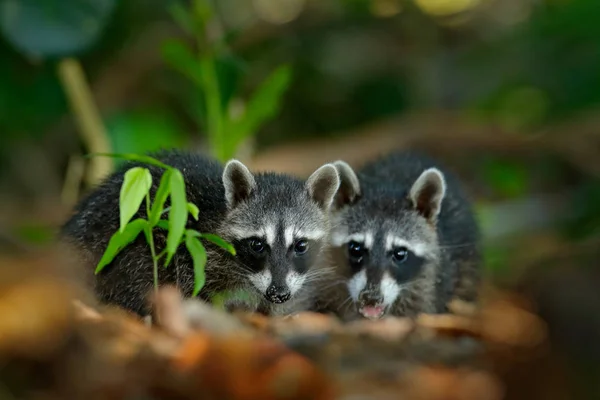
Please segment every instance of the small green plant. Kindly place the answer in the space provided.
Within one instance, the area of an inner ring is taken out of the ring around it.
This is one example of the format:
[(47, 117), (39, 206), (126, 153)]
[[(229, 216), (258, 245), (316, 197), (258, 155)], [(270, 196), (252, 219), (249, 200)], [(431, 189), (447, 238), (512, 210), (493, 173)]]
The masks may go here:
[(225, 35), (214, 35), (223, 29), (218, 24), (216, 12), (210, 0), (192, 0), (189, 9), (175, 1), (170, 8), (173, 18), (186, 33), (194, 38), (196, 49), (191, 49), (184, 41), (172, 39), (164, 43), (162, 50), (165, 61), (192, 83), (190, 99), (185, 99), (187, 104), (194, 104), (192, 115), (198, 125), (204, 128), (208, 138), (209, 145), (214, 156), (222, 161), (232, 158), (245, 140), (255, 135), (261, 125), (278, 114), (281, 104), (281, 97), (291, 82), (291, 66), (281, 65), (265, 78), (247, 102), (242, 102), (238, 96), (238, 112), (233, 111), (232, 102), (237, 90), (237, 71), (235, 67), (240, 61), (227, 50)]
[[(185, 229), (189, 214), (197, 221), (199, 217), (199, 210), (196, 205), (187, 201), (183, 175), (179, 170), (148, 156), (131, 154), (97, 154), (95, 155), (114, 157), (147, 163), (165, 169), (152, 203), (150, 199), (150, 189), (152, 185), (152, 177), (149, 170), (143, 167), (133, 167), (125, 172), (119, 200), (120, 222), (119, 230), (113, 234), (105, 251), (95, 270), (96, 275), (113, 260), (117, 254), (133, 241), (143, 232), (149, 245), (153, 261), (154, 289), (158, 290), (158, 264), (160, 259), (164, 257), (164, 268), (168, 266), (180, 245), (184, 243), (193, 260), (194, 276), (194, 284), (193, 297), (199, 293), (205, 282), (204, 268), (207, 260), (206, 250), (200, 239), (208, 240), (235, 255), (235, 247), (214, 234), (202, 233), (192, 229)], [(153, 233), (155, 228), (168, 230), (166, 247), (157, 254)], [(147, 219), (140, 218), (132, 219), (138, 211), (145, 199)], [(164, 208), (167, 198), (170, 198), (170, 207)], [(162, 215), (168, 212), (168, 219), (161, 219)]]

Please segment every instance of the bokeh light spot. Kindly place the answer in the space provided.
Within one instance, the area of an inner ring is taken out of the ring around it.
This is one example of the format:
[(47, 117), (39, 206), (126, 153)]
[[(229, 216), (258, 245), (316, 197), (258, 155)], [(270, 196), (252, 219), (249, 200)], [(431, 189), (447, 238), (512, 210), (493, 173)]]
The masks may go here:
[(253, 0), (253, 4), (257, 15), (262, 19), (273, 24), (284, 24), (292, 21), (298, 17), (302, 11), (305, 5), (305, 0), (279, 0), (275, 1), (271, 0)]

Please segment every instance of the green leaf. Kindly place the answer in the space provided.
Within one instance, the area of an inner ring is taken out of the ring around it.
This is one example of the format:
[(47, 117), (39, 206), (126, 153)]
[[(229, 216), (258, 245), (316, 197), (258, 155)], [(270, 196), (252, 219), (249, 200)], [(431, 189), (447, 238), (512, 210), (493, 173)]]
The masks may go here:
[(85, 156), (87, 157), (102, 156), (109, 157), (120, 158), (132, 161), (136, 161), (148, 164), (167, 169), (173, 169), (169, 166), (152, 157), (146, 155), (142, 155), (130, 153), (91, 153)]
[(205, 273), (204, 268), (206, 264), (207, 258), (206, 252), (204, 247), (198, 239), (192, 235), (186, 235), (185, 243), (188, 250), (191, 255), (193, 260), (194, 274), (194, 287), (193, 296), (197, 296), (200, 291), (205, 283)]
[(165, 268), (169, 264), (179, 245), (184, 232), (188, 214), (184, 180), (183, 176), (179, 170), (173, 169), (173, 174), (170, 176), (171, 208), (169, 212), (169, 231), (167, 237), (167, 256), (165, 262)]
[(148, 218), (150, 222), (150, 226), (154, 226), (158, 223), (163, 211), (163, 207), (166, 200), (169, 194), (170, 190), (170, 178), (172, 174), (172, 170), (168, 170), (164, 172), (161, 178), (160, 184), (157, 190), (151, 209), (150, 214)]
[(115, 232), (109, 241), (109, 243), (94, 273), (98, 274), (105, 266), (109, 264), (120, 251), (126, 246), (132, 242), (147, 225), (147, 221), (143, 219), (137, 219), (128, 223), (123, 231), (119, 231)]
[(168, 11), (173, 19), (179, 27), (183, 29), (187, 34), (192, 35), (194, 34), (194, 27), (195, 25), (190, 12), (185, 8), (178, 2), (177, 2), (168, 7)]
[(256, 133), (256, 132), (264, 122), (273, 117), (278, 113), (281, 105), (281, 98), (291, 81), (291, 67), (287, 65), (283, 65), (278, 68), (268, 77), (264, 80), (248, 102), (246, 110), (243, 116), (240, 120), (232, 122), (232, 132), (229, 136), (229, 142), (234, 151), (236, 145), (247, 137)]
[(199, 216), (199, 211), (198, 207), (194, 204), (190, 202), (187, 203), (188, 211), (191, 214), (195, 220), (198, 220)]
[(0, 1), (0, 27), (6, 39), (20, 51), (30, 56), (39, 57), (61, 57), (70, 56), (85, 50), (95, 44), (103, 31), (116, 4), (115, 0), (9, 0)]
[(167, 220), (160, 220), (154, 225), (162, 229), (168, 230), (169, 228), (169, 221)]
[(232, 255), (236, 255), (236, 251), (233, 245), (224, 240), (218, 236), (213, 234), (200, 234), (200, 237), (209, 241), (222, 248), (232, 254)]
[(163, 59), (173, 68), (191, 80), (197, 85), (202, 86), (202, 72), (196, 57), (190, 48), (185, 44), (179, 40), (174, 39), (164, 40), (161, 49)]
[(148, 192), (152, 184), (152, 177), (148, 169), (140, 167), (135, 167), (130, 169), (125, 173), (123, 183), (121, 187), (119, 204), (120, 210), (120, 231), (122, 232), (127, 224), (137, 211)]

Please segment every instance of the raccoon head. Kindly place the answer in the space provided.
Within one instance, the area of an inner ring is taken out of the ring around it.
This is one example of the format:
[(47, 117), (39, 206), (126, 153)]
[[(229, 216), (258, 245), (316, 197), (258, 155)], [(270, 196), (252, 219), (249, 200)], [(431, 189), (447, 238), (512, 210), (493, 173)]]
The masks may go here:
[(246, 286), (258, 292), (271, 303), (278, 304), (284, 303), (291, 299), (317, 273), (310, 269), (317, 261), (322, 249), (327, 241), (329, 209), (340, 184), (337, 169), (331, 164), (322, 165), (305, 181), (286, 175), (271, 173), (252, 174), (246, 166), (237, 160), (231, 160), (226, 164), (222, 178), (224, 184), (227, 207), (226, 219), (222, 224), (221, 235), (233, 243), (237, 253), (235, 260), (237, 271), (233, 272), (242, 286)]
[(333, 207), (331, 242), (332, 253), (338, 271), (343, 277), (350, 297), (357, 310), (362, 316), (372, 319), (379, 319), (402, 301), (403, 291), (410, 288), (428, 266), (439, 262), (439, 248), (436, 225), (446, 187), (444, 176), (437, 168), (425, 169), (406, 192), (401, 192), (390, 184), (383, 183), (380, 187), (369, 185), (368, 193), (363, 193), (359, 180), (351, 167), (342, 161), (334, 163), (340, 174), (341, 183)]

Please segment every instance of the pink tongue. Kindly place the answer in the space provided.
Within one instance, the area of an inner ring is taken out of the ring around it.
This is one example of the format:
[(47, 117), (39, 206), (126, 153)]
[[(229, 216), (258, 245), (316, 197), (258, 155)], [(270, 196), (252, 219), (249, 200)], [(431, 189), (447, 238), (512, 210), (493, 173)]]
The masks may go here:
[(377, 317), (381, 314), (383, 310), (383, 306), (377, 306), (375, 307), (363, 307), (361, 311), (364, 316), (367, 317)]

